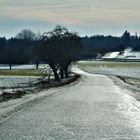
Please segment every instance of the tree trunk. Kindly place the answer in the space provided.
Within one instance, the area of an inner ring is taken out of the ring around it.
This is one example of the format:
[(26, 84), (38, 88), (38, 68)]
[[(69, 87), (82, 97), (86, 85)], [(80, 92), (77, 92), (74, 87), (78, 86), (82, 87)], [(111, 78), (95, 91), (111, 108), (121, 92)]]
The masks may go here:
[(69, 66), (65, 67), (64, 72), (65, 70), (65, 77), (68, 78), (69, 76), (68, 71), (68, 67)]
[(12, 64), (9, 64), (10, 70), (12, 69)]
[(54, 62), (49, 62), (49, 64), (53, 71), (55, 77), (55, 81), (60, 81), (60, 79), (56, 69), (53, 63)]
[(64, 73), (63, 68), (60, 68), (60, 73), (61, 79), (64, 79)]
[(36, 69), (40, 68), (39, 67), (39, 63), (36, 63)]

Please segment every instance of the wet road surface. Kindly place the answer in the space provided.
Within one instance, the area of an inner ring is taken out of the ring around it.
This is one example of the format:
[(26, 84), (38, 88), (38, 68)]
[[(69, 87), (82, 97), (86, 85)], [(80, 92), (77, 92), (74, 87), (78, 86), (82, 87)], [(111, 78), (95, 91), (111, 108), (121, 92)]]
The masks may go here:
[(140, 109), (139, 102), (129, 96), (122, 90), (112, 82), (113, 81), (106, 76), (100, 75), (94, 75), (81, 72), (82, 76), (78, 84), (72, 84), (68, 86), (59, 88), (58, 90), (54, 90), (54, 93), (50, 96), (44, 98), (34, 102), (29, 103), (22, 108), (22, 109), (0, 123), (0, 140), (140, 140)]

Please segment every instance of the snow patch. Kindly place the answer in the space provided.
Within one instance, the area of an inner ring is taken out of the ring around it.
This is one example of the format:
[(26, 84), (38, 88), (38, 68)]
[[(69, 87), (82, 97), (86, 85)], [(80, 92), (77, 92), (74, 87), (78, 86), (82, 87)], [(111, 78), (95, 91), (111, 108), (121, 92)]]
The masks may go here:
[(119, 54), (119, 52), (110, 52), (112, 53), (108, 53), (104, 56), (101, 58), (116, 58)]
[(122, 53), (118, 52), (113, 52), (107, 53), (101, 58), (118, 58), (131, 59), (140, 59), (140, 52), (136, 51), (133, 51), (132, 48), (129, 48), (125, 49)]

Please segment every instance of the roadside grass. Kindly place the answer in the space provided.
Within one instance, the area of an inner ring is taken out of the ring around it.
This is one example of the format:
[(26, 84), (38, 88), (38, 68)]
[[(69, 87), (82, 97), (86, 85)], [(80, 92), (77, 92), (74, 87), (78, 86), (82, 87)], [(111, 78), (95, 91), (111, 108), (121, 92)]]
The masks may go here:
[(125, 77), (121, 76), (116, 76), (118, 77), (126, 83), (136, 87), (139, 88), (140, 88), (140, 78), (136, 78), (128, 77), (123, 76)]
[(41, 74), (40, 71), (36, 69), (32, 69), (26, 70), (28, 69), (24, 69), (20, 70), (0, 70), (0, 76), (43, 76), (42, 72)]
[(130, 84), (139, 85), (140, 87), (140, 79), (132, 78), (125, 78), (125, 81)]
[(98, 62), (94, 63), (90, 63), (88, 62), (86, 63), (80, 63), (78, 64), (82, 67), (102, 67), (115, 68), (119, 67), (118, 68), (120, 67), (125, 68), (129, 67), (127, 68), (138, 68), (139, 67), (140, 69), (140, 63), (130, 63), (132, 62), (128, 63), (129, 62), (125, 63), (126, 62), (122, 63), (116, 62), (117, 63), (112, 62), (114, 63), (110, 63), (104, 62), (106, 63), (99, 63), (101, 62), (97, 63)]

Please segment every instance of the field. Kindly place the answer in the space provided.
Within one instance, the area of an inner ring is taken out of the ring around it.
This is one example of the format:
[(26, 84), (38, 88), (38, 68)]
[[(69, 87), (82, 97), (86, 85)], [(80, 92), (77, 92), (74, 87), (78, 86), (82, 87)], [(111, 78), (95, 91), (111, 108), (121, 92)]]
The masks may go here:
[(32, 77), (34, 76), (21, 76), (23, 77), (19, 76), (0, 76), (0, 89), (13, 88), (19, 88), (26, 87), (37, 81), (39, 78), (40, 77), (34, 77), (36, 76)]
[(80, 66), (85, 67), (90, 67), (94, 68), (95, 66), (95, 68), (99, 67), (106, 68), (140, 68), (140, 63), (136, 62), (135, 63), (133, 62), (110, 62), (96, 61), (86, 61), (88, 62), (84, 61), (79, 62), (80, 64)]
[[(98, 74), (113, 75), (118, 76), (125, 77), (126, 82), (140, 86), (140, 63), (121, 62), (113, 62), (95, 61), (81, 61), (79, 62), (78, 62), (80, 67), (85, 70), (92, 73)], [(7, 65), (0, 65), (0, 89), (1, 91), (13, 88), (22, 88), (30, 86), (33, 83), (37, 82), (43, 74), (40, 71), (40, 69), (46, 67), (46, 65), (39, 65), (39, 70), (35, 69), (35, 65), (16, 65), (12, 66), (12, 70), (9, 70), (9, 66)]]
[(38, 81), (44, 74), (39, 70), (41, 69), (47, 66), (45, 65), (40, 65), (38, 71), (35, 66), (36, 65), (14, 65), (12, 66), (12, 70), (9, 70), (9, 66), (7, 65), (0, 65), (0, 93), (7, 90), (15, 88), (23, 88), (28, 87), (33, 83), (38, 82)]
[(42, 76), (42, 73), (41, 75), (40, 70), (34, 69), (20, 69), (16, 70), (0, 70), (0, 76)]
[(124, 81), (133, 85), (137, 85), (135, 86), (140, 87), (140, 63), (138, 62), (113, 62), (97, 61), (80, 61), (78, 62), (80, 67), (81, 68), (89, 72), (97, 74), (114, 75), (116, 76), (123, 77)]

